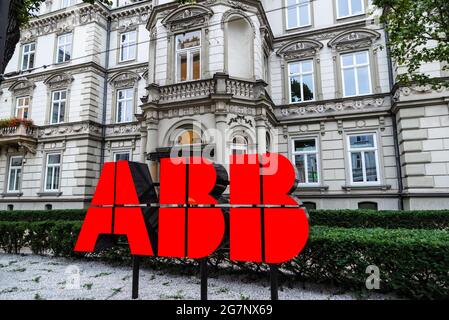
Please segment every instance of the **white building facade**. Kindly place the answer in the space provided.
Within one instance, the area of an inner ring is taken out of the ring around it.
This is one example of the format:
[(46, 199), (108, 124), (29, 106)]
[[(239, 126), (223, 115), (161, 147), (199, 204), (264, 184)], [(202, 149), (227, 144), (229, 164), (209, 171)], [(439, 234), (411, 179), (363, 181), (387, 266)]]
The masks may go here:
[[(299, 183), (295, 192), (307, 207), (321, 209), (449, 209), (449, 92), (446, 88), (400, 87), (395, 84), (396, 70), (385, 49), (386, 35), (369, 0), (206, 0), (180, 6), (176, 1), (115, 1), (111, 8), (98, 3), (91, 6), (75, 0), (47, 0), (39, 13), (22, 32), (21, 39), (5, 73), (5, 78), (0, 87), (0, 118), (24, 118), (33, 120), (33, 124), (10, 124), (0, 129), (0, 209), (44, 209), (83, 208), (89, 205), (104, 162), (128, 160), (148, 163), (154, 180), (158, 181), (159, 160), (175, 150), (202, 151), (215, 162), (225, 164), (231, 154), (277, 152), (287, 156), (297, 168)], [(446, 77), (439, 63), (426, 65), (425, 71), (436, 77)]]

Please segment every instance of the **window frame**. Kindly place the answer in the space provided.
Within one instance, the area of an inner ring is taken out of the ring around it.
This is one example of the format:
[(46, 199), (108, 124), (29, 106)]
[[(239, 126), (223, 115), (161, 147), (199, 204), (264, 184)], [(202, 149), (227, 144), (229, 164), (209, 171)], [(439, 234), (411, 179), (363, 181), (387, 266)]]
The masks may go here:
[[(62, 9), (67, 8), (76, 4), (75, 0), (61, 0), (60, 3), (60, 9)], [(69, 3), (64, 3), (67, 1)]]
[(117, 151), (113, 152), (113, 162), (121, 161), (123, 160), (117, 160), (117, 155), (122, 155), (127, 154), (128, 156), (128, 161), (131, 161), (132, 159), (132, 157), (131, 150), (119, 150), (121, 151)]
[[(8, 175), (6, 189), (6, 193), (12, 194), (16, 193), (20, 193), (22, 187), (23, 169), (23, 165), (24, 157), (20, 155), (15, 155), (17, 156), (11, 156), (9, 157), (8, 170)], [(14, 182), (14, 186), (16, 186), (18, 180), (18, 188), (13, 190), (10, 189), (11, 176), (12, 170), (15, 170)], [(18, 158), (22, 159), (21, 160), (21, 164), (19, 168), (19, 166), (14, 166), (13, 168), (12, 163), (13, 159), (17, 159)], [(17, 177), (17, 171), (20, 171), (20, 176), (18, 179)]]
[[(119, 34), (119, 51), (118, 55), (119, 55), (118, 59), (119, 63), (123, 63), (133, 61), (137, 59), (137, 49), (138, 35), (137, 30), (131, 30)], [(125, 35), (133, 34), (132, 33), (134, 34), (134, 39), (133, 41), (123, 42), (121, 38)], [(134, 46), (134, 56), (130, 59), (129, 54), (132, 46), (133, 48)], [(126, 50), (128, 58), (124, 59), (122, 54), (126, 48)]]
[[(28, 95), (24, 96), (20, 96), (16, 98), (16, 100), (14, 112), (15, 117), (22, 119), (30, 119), (29, 118), (30, 113), (31, 97)], [(26, 108), (27, 110), (27, 116), (26, 118), (24, 117), (20, 118), (18, 114), (19, 109), (24, 109)], [(28, 99), (28, 104), (23, 106), (19, 107), (19, 102), (23, 99)]]
[[(36, 42), (30, 42), (22, 45), (21, 58), (21, 64), (20, 66), (22, 71), (26, 71), (34, 69), (34, 67), (36, 56)], [(27, 58), (27, 65), (25, 69), (24, 67), (24, 60), (26, 56)], [(33, 56), (33, 62), (32, 66), (29, 65), (31, 64), (30, 61), (31, 61), (30, 57)], [(30, 46), (30, 50), (27, 52), (25, 52), (25, 48)], [(34, 49), (32, 51), (31, 49), (31, 45), (34, 45)]]
[[(316, 101), (316, 94), (317, 88), (316, 90), (315, 67), (315, 61), (313, 57), (308, 59), (299, 60), (293, 61), (289, 61), (287, 64), (287, 74), (288, 80), (287, 78), (288, 86), (288, 103), (293, 104)], [(302, 101), (296, 102), (292, 102), (292, 97), (291, 78), (294, 77), (301, 77), (301, 89)], [(313, 94), (313, 99), (309, 100), (304, 100), (304, 87), (303, 76), (312, 74)], [(312, 66), (312, 71), (306, 73), (302, 72), (302, 62), (310, 62)], [(290, 71), (293, 64), (300, 64), (300, 73), (292, 75)]]
[[(135, 88), (131, 87), (127, 87), (129, 88), (121, 88), (116, 90), (116, 100), (115, 113), (116, 111), (115, 119), (115, 123), (120, 124), (133, 122), (134, 117), (135, 105)], [(124, 113), (125, 115), (125, 119), (124, 121), (120, 121), (119, 116), (119, 107), (121, 102), (125, 102), (125, 106), (126, 106), (128, 101), (132, 102), (131, 103), (130, 117), (129, 121), (126, 121), (126, 113)], [(129, 99), (125, 93), (125, 98), (121, 99), (119, 98), (120, 92), (131, 92), (132, 95)]]
[[(51, 92), (51, 101), (50, 112), (49, 123), (52, 125), (60, 124), (65, 123), (66, 119), (67, 106), (68, 100), (68, 90), (66, 89), (63, 89), (59, 90), (55, 90)], [(65, 99), (61, 99), (61, 95), (58, 100), (56, 100), (58, 103), (58, 120), (57, 122), (53, 122), (53, 113), (55, 101), (54, 97), (56, 93), (60, 93), (65, 92)], [(64, 102), (64, 106), (63, 121), (58, 121), (61, 117), (61, 108), (62, 102)]]
[[(45, 172), (44, 185), (44, 192), (59, 192), (61, 187), (61, 182), (60, 184), (62, 173), (62, 153), (49, 153), (47, 154), (46, 155)], [(59, 169), (59, 173), (57, 179), (55, 179), (55, 170), (53, 170), (52, 174), (51, 183), (52, 187), (51, 189), (47, 189), (48, 175), (49, 167), (54, 168), (58, 167)], [(59, 163), (57, 164), (49, 164), (49, 157), (55, 155), (59, 155)], [(59, 188), (53, 188), (56, 181), (57, 181), (57, 187)]]
[[(181, 83), (193, 81), (198, 81), (202, 79), (203, 48), (203, 33), (202, 29), (197, 29), (195, 30), (189, 30), (182, 33), (178, 33), (174, 35), (174, 45), (175, 53), (174, 57), (175, 61), (175, 83)], [(189, 33), (195, 33), (195, 32), (199, 33), (199, 37), (200, 45), (192, 48), (178, 49), (177, 40), (178, 36), (185, 35)], [(178, 75), (178, 66), (179, 64), (178, 59), (178, 55), (181, 53), (187, 53), (187, 73), (186, 80), (181, 80), (181, 75)], [(192, 53), (196, 53), (197, 51), (199, 54), (199, 79), (193, 79), (193, 76), (190, 71), (192, 63), (191, 60)]]
[[(301, 4), (300, 1), (302, 0), (296, 0), (296, 4), (294, 5), (296, 8), (296, 18), (297, 22), (296, 26), (292, 27), (289, 27), (289, 12), (288, 12), (290, 7), (294, 7), (288, 5), (288, 0), (284, 0), (285, 10), (285, 16), (286, 30), (292, 30), (296, 29), (309, 27), (312, 26), (312, 1), (310, 0), (307, 1), (307, 4)], [(300, 20), (299, 7), (307, 5), (308, 9), (308, 15), (309, 23), (307, 24), (301, 25), (299, 24)]]
[[(231, 156), (236, 155), (245, 155), (249, 154), (249, 147), (250, 143), (249, 142), (249, 138), (246, 136), (241, 134), (237, 134), (232, 137), (230, 145), (230, 152)], [(234, 143), (234, 140), (238, 138), (242, 138), (246, 143)], [(243, 153), (235, 153), (234, 155), (234, 151), (243, 151)]]
[[(342, 89), (342, 94), (343, 98), (357, 97), (360, 96), (373, 95), (373, 88), (372, 69), (370, 53), (369, 49), (364, 49), (364, 50), (345, 52), (340, 53), (339, 61), (340, 65), (340, 69)], [(357, 69), (364, 67), (368, 67), (369, 92), (361, 94), (360, 92), (359, 79)], [(354, 74), (355, 84), (355, 89), (356, 93), (353, 95), (346, 95), (346, 88), (344, 71), (352, 68)], [(367, 62), (366, 64), (358, 64), (355, 60), (355, 54), (364, 52), (366, 54)], [(343, 57), (348, 55), (352, 55), (353, 64), (350, 66), (343, 66)]]
[[(296, 155), (304, 155), (305, 173), (306, 182), (302, 183), (303, 182), (298, 182), (298, 186), (313, 186), (315, 187), (321, 185), (321, 176), (320, 153), (319, 138), (315, 136), (309, 137), (296, 137), (292, 138), (292, 162), (296, 169)], [(318, 176), (317, 182), (309, 182), (308, 165), (308, 154), (316, 154), (317, 170), (317, 178)], [(295, 141), (306, 141), (309, 140), (315, 140), (315, 151), (295, 151)]]
[[(352, 0), (335, 0), (335, 3), (334, 1), (336, 8), (337, 20), (353, 17), (363, 15), (367, 14), (366, 13), (366, 9), (365, 0), (360, 0), (362, 7), (362, 12), (360, 13), (355, 13), (354, 15), (352, 8)], [(345, 16), (341, 16), (340, 13), (339, 5), (339, 1), (348, 1), (349, 14)]]
[[(380, 159), (379, 156), (379, 148), (377, 139), (378, 135), (376, 132), (360, 132), (354, 133), (347, 134), (346, 139), (347, 147), (347, 151), (349, 166), (349, 172), (350, 184), (354, 186), (364, 185), (369, 186), (376, 186), (381, 185)], [(365, 152), (372, 152), (373, 150), (375, 154), (376, 168), (377, 181), (367, 181), (367, 176), (365, 160)], [(374, 147), (360, 148), (355, 149), (351, 148), (350, 138), (356, 136), (369, 136), (369, 135), (373, 136)], [(362, 169), (363, 181), (355, 182), (353, 176), (352, 157), (352, 153), (361, 153), (362, 165)]]
[[(56, 56), (55, 63), (58, 64), (66, 63), (72, 60), (73, 46), (73, 32), (67, 32), (69, 33), (65, 33), (57, 35), (56, 42)], [(62, 61), (59, 61), (59, 49), (60, 47), (64, 47), (64, 53)], [(61, 45), (60, 40), (64, 37), (68, 37), (66, 36), (70, 36), (70, 42), (65, 42)], [(69, 53), (70, 58), (66, 59), (67, 52)], [(65, 49), (69, 46), (70, 50), (66, 51)]]

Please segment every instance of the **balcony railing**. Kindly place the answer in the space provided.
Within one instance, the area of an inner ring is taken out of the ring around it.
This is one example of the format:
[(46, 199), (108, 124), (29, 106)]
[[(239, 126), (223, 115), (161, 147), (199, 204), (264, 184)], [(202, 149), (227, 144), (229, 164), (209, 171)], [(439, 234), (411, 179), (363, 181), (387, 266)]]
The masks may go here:
[(163, 86), (159, 86), (154, 84), (147, 87), (148, 95), (144, 102), (157, 103), (161, 104), (179, 102), (187, 100), (191, 100), (208, 98), (215, 94), (218, 95), (226, 95), (235, 98), (252, 100), (253, 99), (258, 99), (265, 95), (265, 88), (267, 84), (263, 81), (248, 81), (230, 78), (227, 74), (215, 74), (213, 79), (186, 82)]
[(25, 124), (21, 123), (19, 125), (15, 126), (0, 128), (0, 146), (5, 146), (22, 147), (31, 152), (35, 154), (35, 149), (37, 142), (37, 128), (34, 126), (25, 126)]

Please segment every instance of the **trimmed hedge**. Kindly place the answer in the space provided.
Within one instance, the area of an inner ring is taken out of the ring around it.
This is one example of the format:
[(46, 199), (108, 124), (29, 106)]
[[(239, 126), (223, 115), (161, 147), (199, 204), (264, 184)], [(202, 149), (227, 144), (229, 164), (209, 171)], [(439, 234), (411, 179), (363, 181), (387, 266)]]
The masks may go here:
[(83, 221), (85, 217), (87, 210), (82, 209), (78, 210), (72, 209), (74, 210), (30, 210), (0, 211), (0, 221), (47, 221), (51, 220), (56, 221), (62, 220), (67, 221)]
[(398, 228), (413, 229), (440, 229), (449, 230), (449, 210), (433, 211), (385, 211), (363, 210), (311, 210), (309, 214), (311, 225), (322, 225), (335, 227), (354, 228), (377, 228), (394, 229)]
[[(363, 290), (367, 279), (366, 268), (371, 265), (377, 266), (380, 270), (381, 289), (385, 292), (392, 291), (405, 296), (415, 298), (449, 299), (449, 232), (438, 230), (423, 230), (351, 229), (314, 226), (311, 230), (309, 241), (305, 249), (298, 257), (282, 266), (284, 269), (292, 271), (299, 279), (317, 282), (331, 282), (343, 288)], [(2, 221), (0, 225), (0, 246), (4, 251), (18, 254), (23, 247), (30, 247), (34, 254), (50, 253), (56, 256), (71, 257), (94, 257), (117, 262), (130, 262), (128, 247), (119, 247), (97, 254), (84, 254), (72, 252), (82, 223), (78, 221), (62, 221), (14, 222)], [(155, 267), (165, 267), (176, 259), (148, 258), (147, 261)], [(262, 265), (237, 263), (236, 266), (257, 271), (265, 269)], [(223, 262), (228, 265), (227, 255), (219, 254), (211, 262), (214, 266)], [(176, 260), (177, 263), (189, 264), (191, 261)]]
[(295, 259), (283, 266), (293, 272), (301, 279), (318, 282), (331, 282), (340, 286), (360, 290), (364, 288), (367, 277), (366, 268), (371, 265), (377, 266), (380, 270), (381, 290), (385, 292), (392, 291), (404, 296), (421, 299), (449, 299), (449, 232), (436, 230), (413, 230), (399, 229), (395, 230), (375, 229), (349, 229), (318, 226), (312, 228), (308, 244), (303, 252)]

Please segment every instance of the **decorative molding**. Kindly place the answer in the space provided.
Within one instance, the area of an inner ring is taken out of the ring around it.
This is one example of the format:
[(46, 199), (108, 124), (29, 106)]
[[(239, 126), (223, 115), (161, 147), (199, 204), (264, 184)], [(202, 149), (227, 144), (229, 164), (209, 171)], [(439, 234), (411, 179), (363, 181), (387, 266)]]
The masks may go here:
[(328, 46), (334, 50), (340, 51), (357, 49), (371, 47), (373, 43), (381, 37), (380, 33), (369, 29), (356, 29), (343, 32), (338, 35), (328, 42)]
[(240, 124), (244, 124), (242, 123), (249, 125), (251, 127), (253, 127), (253, 121), (246, 118), (246, 117), (242, 115), (238, 115), (233, 118), (230, 119), (228, 123), (228, 126), (230, 126), (234, 123)]
[(140, 127), (141, 129), (140, 123), (136, 122), (133, 122), (129, 123), (117, 124), (107, 125), (106, 128), (106, 137), (113, 138), (123, 136), (135, 135), (139, 135), (140, 137)]
[(59, 72), (61, 73), (55, 73), (49, 76), (44, 82), (44, 83), (49, 89), (53, 90), (55, 89), (66, 88), (73, 82), (74, 78), (70, 74), (63, 72)]
[(101, 125), (91, 122), (79, 122), (75, 123), (71, 123), (38, 127), (38, 139), (49, 138), (60, 138), (64, 136), (73, 135), (82, 135), (87, 134), (92, 135), (101, 136)]
[(119, 72), (112, 76), (109, 82), (115, 89), (129, 87), (134, 87), (136, 84), (141, 78), (138, 74), (130, 71), (125, 71), (123, 72)]
[(28, 95), (32, 95), (33, 90), (36, 86), (33, 82), (24, 77), (20, 78), (10, 86), (8, 90), (12, 92), (15, 96)]
[(317, 103), (312, 105), (300, 106), (295, 105), (289, 106), (285, 106), (276, 114), (281, 118), (283, 118), (294, 115), (302, 116), (309, 115), (324, 114), (336, 112), (355, 111), (369, 109), (374, 108), (378, 108), (386, 106), (387, 101), (386, 97), (380, 97), (376, 98), (368, 98), (360, 100), (350, 100), (339, 102), (331, 102), (323, 104)]
[(282, 56), (286, 60), (290, 60), (299, 59), (307, 57), (312, 57), (316, 55), (323, 47), (323, 43), (313, 40), (295, 40), (289, 42), (285, 44), (277, 51), (277, 55)]
[(210, 18), (214, 13), (211, 9), (199, 4), (194, 4), (190, 5), (182, 5), (168, 14), (162, 21), (162, 23), (169, 31), (174, 32), (184, 30), (194, 27), (198, 27), (205, 26), (208, 24)]
[(396, 102), (400, 101), (400, 98), (404, 96), (407, 97), (413, 95), (419, 95), (435, 93), (442, 93), (446, 91), (449, 91), (449, 87), (441, 86), (440, 87), (435, 89), (432, 85), (428, 85), (422, 86), (412, 85), (414, 86), (406, 87), (398, 87), (394, 93), (393, 97), (393, 101)]

